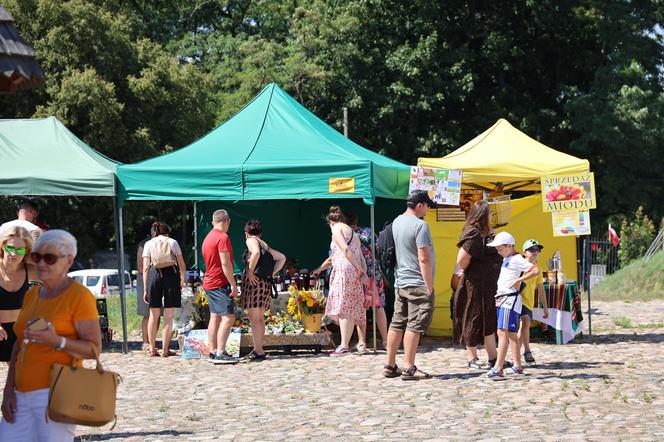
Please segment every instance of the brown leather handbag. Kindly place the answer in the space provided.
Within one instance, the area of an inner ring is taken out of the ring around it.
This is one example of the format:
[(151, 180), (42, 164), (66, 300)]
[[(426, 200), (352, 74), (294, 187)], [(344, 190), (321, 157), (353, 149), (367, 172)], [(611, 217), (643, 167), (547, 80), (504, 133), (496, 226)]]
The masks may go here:
[(117, 373), (103, 369), (96, 346), (91, 343), (96, 361), (96, 368), (92, 369), (75, 366), (73, 360), (71, 365), (54, 364), (51, 368), (51, 384), (47, 410), (48, 418), (57, 422), (90, 426), (102, 426), (116, 420), (116, 391), (121, 379)]

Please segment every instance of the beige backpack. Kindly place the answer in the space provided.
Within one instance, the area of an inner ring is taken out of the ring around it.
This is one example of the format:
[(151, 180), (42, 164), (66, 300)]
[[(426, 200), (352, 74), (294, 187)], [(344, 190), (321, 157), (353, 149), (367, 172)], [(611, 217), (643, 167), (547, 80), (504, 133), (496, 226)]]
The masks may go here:
[(158, 236), (153, 239), (153, 246), (150, 253), (151, 263), (156, 269), (160, 269), (177, 265), (176, 264), (176, 259), (169, 242), (169, 238), (165, 236)]

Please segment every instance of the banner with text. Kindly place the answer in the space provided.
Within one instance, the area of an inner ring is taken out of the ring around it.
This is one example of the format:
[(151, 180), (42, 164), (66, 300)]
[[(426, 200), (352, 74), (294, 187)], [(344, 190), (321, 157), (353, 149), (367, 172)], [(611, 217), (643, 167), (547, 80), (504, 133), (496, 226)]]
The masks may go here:
[(596, 201), (594, 183), (594, 174), (591, 172), (582, 174), (570, 175), (546, 176), (541, 178), (542, 198), (544, 212), (585, 211), (596, 208)]

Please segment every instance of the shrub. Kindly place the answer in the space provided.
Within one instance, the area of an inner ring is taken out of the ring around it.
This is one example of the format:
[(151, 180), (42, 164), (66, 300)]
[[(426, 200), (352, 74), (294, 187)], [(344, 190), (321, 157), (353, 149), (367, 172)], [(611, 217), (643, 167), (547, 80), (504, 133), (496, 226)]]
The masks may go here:
[(644, 212), (643, 207), (639, 207), (635, 212), (634, 219), (630, 221), (624, 220), (622, 223), (620, 233), (621, 242), (618, 254), (620, 266), (623, 267), (633, 260), (643, 256), (651, 244), (654, 239), (655, 233), (655, 227), (653, 223)]

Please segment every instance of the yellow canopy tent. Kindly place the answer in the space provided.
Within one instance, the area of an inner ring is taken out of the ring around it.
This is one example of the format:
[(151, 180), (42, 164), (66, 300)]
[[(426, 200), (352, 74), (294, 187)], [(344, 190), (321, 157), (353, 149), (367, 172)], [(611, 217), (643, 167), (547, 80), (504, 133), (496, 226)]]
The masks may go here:
[[(581, 173), (589, 171), (589, 162), (547, 147), (521, 132), (504, 119), (500, 119), (490, 128), (457, 150), (442, 158), (418, 158), (418, 166), (436, 168), (463, 170), (463, 187), (505, 192), (514, 190), (525, 191), (540, 191), (540, 176)], [(518, 250), (526, 239), (535, 238), (545, 247), (539, 262), (540, 268), (547, 270), (547, 260), (556, 250), (560, 250), (563, 266), (567, 279), (577, 279), (576, 237), (554, 237), (551, 222), (551, 214), (542, 212), (541, 196), (537, 194), (512, 201), (512, 214), (509, 224), (499, 229), (508, 231), (515, 236)], [(456, 259), (457, 243), (464, 222), (437, 221), (436, 210), (431, 210), (426, 218), (432, 230), (437, 261), (435, 281), (436, 302), (433, 322), (429, 333), (435, 336), (449, 336), (452, 332), (449, 301), (452, 294), (449, 283)]]
[(573, 174), (589, 171), (589, 162), (547, 147), (515, 128), (506, 119), (499, 119), (493, 126), (453, 152), (442, 158), (418, 158), (418, 166), (426, 167), (463, 170), (463, 181), (466, 186), (500, 191), (521, 190), (540, 191), (539, 180), (540, 176)]

